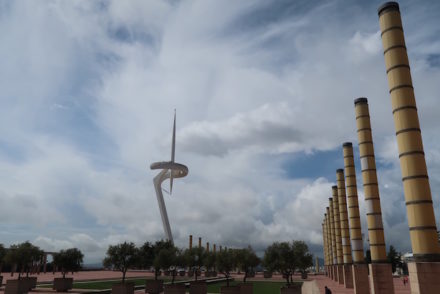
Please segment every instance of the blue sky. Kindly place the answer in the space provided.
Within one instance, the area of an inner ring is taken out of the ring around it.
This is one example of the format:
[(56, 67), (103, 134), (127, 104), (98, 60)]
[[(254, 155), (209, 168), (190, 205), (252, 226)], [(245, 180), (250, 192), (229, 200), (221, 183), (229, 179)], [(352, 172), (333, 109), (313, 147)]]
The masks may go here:
[[(169, 159), (173, 109), (177, 109), (177, 161), (189, 166), (189, 177), (176, 180), (173, 195), (165, 197), (177, 246), (186, 246), (189, 233), (208, 242), (233, 247), (252, 245), (260, 252), (273, 241), (303, 239), (321, 256), (321, 222), (335, 179), (335, 170), (343, 166), (341, 143), (351, 141), (357, 145), (353, 100), (361, 95), (369, 98), (387, 243), (404, 252), (411, 251), (392, 118), (376, 9), (382, 1), (43, 1), (0, 1), (0, 202), (0, 242), (8, 245), (29, 240), (49, 251), (75, 246), (84, 251), (86, 262), (100, 262), (108, 245), (127, 240), (139, 244), (164, 237), (152, 181), (156, 172), (149, 169), (150, 163)], [(440, 64), (439, 20), (440, 4), (435, 1), (400, 1), (405, 33), (420, 117), (436, 215), (440, 218), (440, 169), (438, 103)], [(358, 187), (362, 186), (358, 160)], [(363, 218), (363, 233), (368, 232)], [(361, 214), (366, 214), (361, 200)]]

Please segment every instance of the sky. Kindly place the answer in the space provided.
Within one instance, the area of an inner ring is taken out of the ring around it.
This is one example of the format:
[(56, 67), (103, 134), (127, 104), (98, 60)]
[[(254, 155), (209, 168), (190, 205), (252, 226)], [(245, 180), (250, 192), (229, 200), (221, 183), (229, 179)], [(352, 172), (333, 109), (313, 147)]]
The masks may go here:
[[(321, 224), (338, 168), (343, 167), (342, 142), (352, 141), (354, 145), (365, 248), (368, 244), (353, 102), (357, 97), (368, 97), (375, 147), (386, 243), (403, 252), (411, 251), (398, 156), (377, 13), (381, 1), (270, 1), (266, 0), (240, 1), (143, 1), (139, 0), (123, 1), (18, 1), (0, 0), (0, 242), (7, 246), (28, 240), (49, 252), (76, 246), (83, 251), (86, 263), (100, 263), (109, 245), (129, 240), (139, 244), (165, 238), (152, 180), (157, 173), (149, 168), (152, 162), (170, 160), (173, 113), (177, 110), (176, 161), (189, 167), (188, 177), (175, 180), (172, 196), (164, 194), (176, 246), (186, 247), (190, 234), (212, 244), (234, 247), (252, 245), (259, 254), (274, 241), (305, 240), (314, 254), (323, 256)], [(440, 1), (400, 1), (436, 216), (440, 226), (440, 128), (438, 94), (440, 90)]]

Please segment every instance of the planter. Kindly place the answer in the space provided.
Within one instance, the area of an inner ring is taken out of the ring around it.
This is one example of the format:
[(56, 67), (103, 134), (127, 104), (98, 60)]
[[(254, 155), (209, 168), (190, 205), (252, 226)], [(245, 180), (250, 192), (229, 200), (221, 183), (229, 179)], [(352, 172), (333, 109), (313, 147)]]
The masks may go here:
[(212, 273), (212, 277), (217, 277), (217, 273), (218, 275), (217, 271), (213, 271)]
[(241, 283), (238, 285), (240, 288), (240, 294), (253, 294), (253, 284), (251, 283)]
[(163, 280), (147, 280), (146, 283), (145, 289), (145, 293), (153, 294), (157, 294), (162, 292), (163, 290)]
[(207, 286), (205, 281), (191, 281), (190, 283), (189, 294), (206, 294), (207, 292)]
[(191, 270), (187, 272), (188, 277), (190, 277), (194, 276), (194, 271)]
[(266, 271), (264, 271), (263, 276), (264, 274), (264, 278), (272, 278), (272, 272)]
[(205, 271), (204, 274), (205, 277), (211, 277), (211, 272), (209, 271)]
[(73, 285), (73, 278), (55, 278), (53, 284), (53, 289), (57, 291), (58, 292), (66, 292), (71, 289), (72, 289)]
[(134, 283), (132, 282), (127, 282), (125, 283), (112, 284), (112, 294), (134, 294)]
[(20, 279), (21, 280), (15, 279), (17, 280), (7, 280), (4, 293), (7, 294), (21, 294), (28, 293), (29, 291), (27, 282)]
[(226, 287), (228, 286), (224, 286), (220, 288), (220, 293), (223, 294), (240, 294), (240, 287), (238, 286), (232, 286)]
[(306, 272), (302, 273), (301, 274), (301, 278), (303, 279), (307, 279), (308, 275), (308, 273)]
[(166, 276), (170, 276), (170, 272), (171, 271), (167, 270), (165, 271), (164, 272), (165, 277)]
[(23, 286), (29, 290), (34, 289), (36, 286), (37, 281), (37, 277), (24, 277), (20, 279), (23, 281), (23, 282), (25, 286)]
[(183, 277), (184, 275), (185, 277), (185, 271), (181, 271), (180, 270), (179, 275)]
[(165, 285), (164, 290), (164, 294), (185, 294), (186, 290), (185, 285), (183, 284), (174, 284), (170, 285)]

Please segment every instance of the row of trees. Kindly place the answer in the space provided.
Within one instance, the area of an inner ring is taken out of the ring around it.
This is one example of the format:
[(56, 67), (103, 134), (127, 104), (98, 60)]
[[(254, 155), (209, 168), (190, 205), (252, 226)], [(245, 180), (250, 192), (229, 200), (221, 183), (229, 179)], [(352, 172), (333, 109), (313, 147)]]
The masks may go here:
[[(40, 266), (43, 260), (45, 254), (43, 250), (27, 241), (26, 242), (12, 245), (7, 249), (0, 243), (0, 272), (3, 265), (8, 265), (15, 268), (19, 275), (17, 279), (20, 279), (22, 273), (26, 273), (27, 277), (33, 269)], [(76, 248), (70, 248), (72, 249), (62, 250), (58, 253), (53, 254), (53, 264), (59, 268), (65, 278), (66, 273), (80, 270), (83, 262), (83, 254)]]
[(219, 252), (207, 251), (202, 247), (197, 247), (190, 249), (183, 250), (176, 247), (169, 241), (158, 241), (155, 243), (146, 242), (141, 247), (136, 247), (134, 243), (125, 242), (114, 246), (109, 246), (106, 257), (103, 262), (105, 267), (121, 271), (123, 276), (122, 279), (124, 283), (126, 273), (129, 268), (148, 269), (153, 268), (155, 272), (155, 279), (157, 279), (158, 275), (161, 270), (169, 270), (172, 276), (172, 283), (174, 283), (178, 268), (187, 268), (194, 273), (194, 277), (196, 281), (202, 267), (206, 267), (206, 271), (217, 271), (223, 274), (228, 279), (232, 270), (238, 269), (244, 273), (243, 281), (246, 282), (247, 277), (253, 272), (257, 266), (261, 264), (269, 271), (276, 271), (282, 273), (288, 284), (292, 282), (292, 277), (295, 270), (305, 272), (307, 268), (313, 265), (313, 256), (309, 253), (307, 243), (300, 241), (274, 243), (266, 249), (262, 262), (251, 247), (239, 249), (225, 249)]

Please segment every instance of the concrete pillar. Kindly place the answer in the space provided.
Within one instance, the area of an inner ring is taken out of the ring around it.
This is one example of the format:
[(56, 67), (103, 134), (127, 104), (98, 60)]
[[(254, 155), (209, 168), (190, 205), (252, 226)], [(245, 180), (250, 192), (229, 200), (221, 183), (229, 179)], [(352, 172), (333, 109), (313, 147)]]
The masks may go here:
[(407, 266), (413, 270), (410, 274), (410, 281), (412, 293), (440, 293), (440, 282), (435, 278), (428, 283), (426, 279), (430, 274), (433, 278), (435, 273), (440, 273), (440, 249), (429, 181), (426, 165), (417, 109), (404, 35), (399, 6), (397, 2), (388, 2), (379, 7), (378, 11), (380, 27), (382, 34), (382, 42), (384, 50), (384, 56), (392, 107), (404, 190), (413, 256), (415, 263), (421, 263)]
[(319, 262), (318, 257), (316, 257), (315, 262), (315, 273), (319, 273)]
[(356, 172), (354, 160), (352, 142), (347, 142), (343, 144), (344, 169), (345, 173), (346, 189), (350, 234), (351, 245), (353, 261), (352, 271), (353, 275), (353, 285), (355, 294), (369, 294), (368, 269), (365, 263), (360, 216), (357, 189)]
[(335, 226), (335, 222), (333, 210), (333, 198), (329, 198), (329, 209), (330, 221), (331, 233), (332, 253), (332, 279), (336, 281), (337, 281), (337, 273), (336, 269), (337, 263), (337, 256), (336, 239)]
[(199, 249), (202, 248), (202, 239), (203, 238), (199, 237), (198, 242), (198, 247)]
[(352, 263), (352, 256), (350, 240), (349, 227), (346, 196), (344, 170), (339, 168), (336, 172), (337, 189), (339, 204), (341, 235), (343, 255), (343, 268), (344, 286), (347, 288), (353, 288)]
[[(331, 260), (331, 242), (329, 236), (329, 230), (328, 217), (328, 213), (324, 213), (324, 221), (323, 225), (324, 227), (325, 253), (324, 266), (325, 264), (325, 272), (328, 277), (329, 274), (328, 269), (331, 263), (330, 258)], [(327, 206), (326, 211), (328, 212), (328, 208)]]
[(43, 264), (43, 272), (46, 273), (47, 269), (47, 253), (45, 253), (43, 259), (44, 257)]
[(330, 216), (329, 207), (326, 207), (326, 217), (327, 237), (327, 242), (328, 254), (327, 261), (328, 259), (327, 266), (327, 267), (329, 274), (330, 277), (333, 278), (331, 268), (333, 264), (332, 245), (332, 236), (330, 224)]
[(336, 246), (337, 266), (337, 275), (339, 284), (344, 284), (343, 275), (343, 256), (342, 241), (340, 221), (339, 204), (338, 193), (337, 186), (332, 186), (333, 204), (333, 209), (334, 221)]
[(192, 249), (193, 237), (192, 235), (189, 235), (189, 249), (191, 250)]
[(372, 294), (383, 293), (394, 293), (391, 265), (387, 261), (385, 240), (383, 227), (380, 200), (373, 143), (369, 112), (368, 102), (367, 98), (359, 98), (355, 100), (355, 109), (359, 149), (360, 154), (363, 183), (365, 198), (368, 230), (372, 263), (369, 265), (370, 271), (370, 290)]
[(209, 252), (210, 248), (209, 247), (209, 242), (207, 242), (206, 245), (206, 252)]
[(327, 244), (325, 228), (325, 217), (327, 216), (324, 216), (324, 219), (322, 223), (322, 241), (324, 256), (324, 274), (327, 275), (327, 270), (326, 272), (325, 268), (327, 265)]

